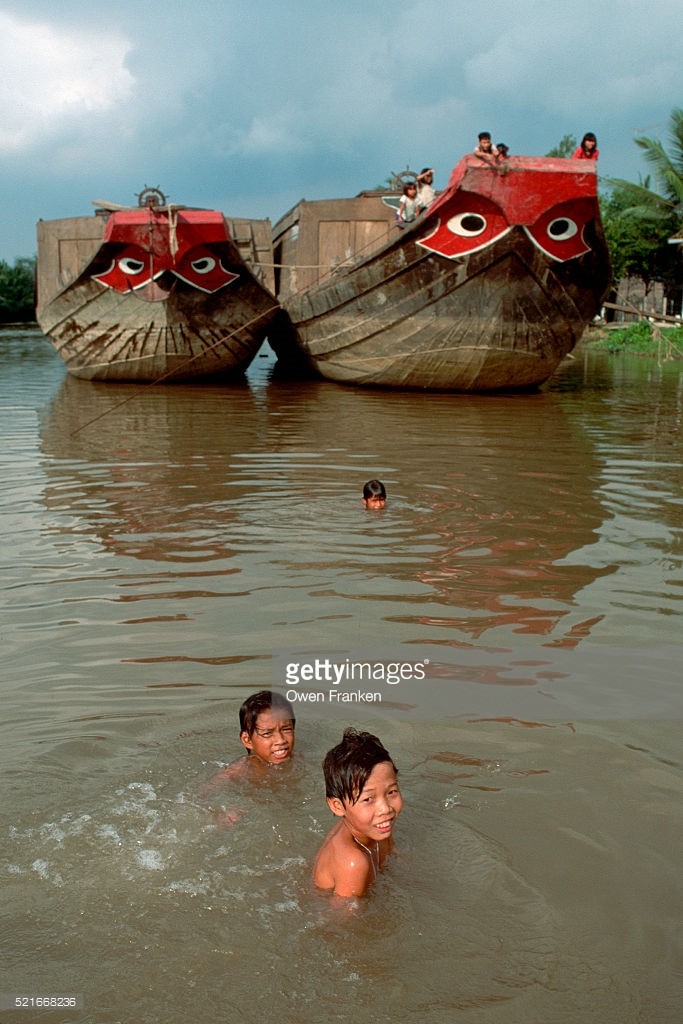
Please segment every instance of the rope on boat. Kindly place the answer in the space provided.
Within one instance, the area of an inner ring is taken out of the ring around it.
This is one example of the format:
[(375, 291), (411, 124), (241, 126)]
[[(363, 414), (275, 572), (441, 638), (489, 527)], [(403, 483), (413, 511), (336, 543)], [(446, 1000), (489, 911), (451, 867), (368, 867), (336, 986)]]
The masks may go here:
[(272, 263), (258, 260), (256, 266), (271, 269), (277, 269), (300, 270), (305, 269), (326, 270), (334, 270), (342, 267), (350, 260), (355, 258), (363, 250), (359, 250), (359, 252), (350, 257), (348, 257), (343, 261), (334, 264), (314, 265), (292, 264)]

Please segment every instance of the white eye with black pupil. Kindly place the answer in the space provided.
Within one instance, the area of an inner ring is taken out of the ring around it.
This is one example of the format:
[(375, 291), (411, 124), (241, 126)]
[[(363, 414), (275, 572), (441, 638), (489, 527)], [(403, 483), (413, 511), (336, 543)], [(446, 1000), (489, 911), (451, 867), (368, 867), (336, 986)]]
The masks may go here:
[(465, 212), (452, 217), (447, 223), (448, 229), (454, 234), (464, 237), (475, 237), (484, 232), (487, 226), (487, 221), (483, 216), (477, 213)]
[(139, 274), (144, 268), (144, 264), (142, 261), (129, 257), (123, 257), (119, 262), (119, 267), (124, 274), (133, 275)]
[(577, 234), (578, 228), (577, 224), (569, 218), (565, 217), (560, 217), (550, 222), (547, 228), (547, 232), (550, 237), (557, 241), (562, 241), (570, 239)]
[(211, 257), (203, 257), (192, 262), (191, 265), (192, 269), (198, 274), (206, 274), (211, 272), (216, 266), (216, 261)]

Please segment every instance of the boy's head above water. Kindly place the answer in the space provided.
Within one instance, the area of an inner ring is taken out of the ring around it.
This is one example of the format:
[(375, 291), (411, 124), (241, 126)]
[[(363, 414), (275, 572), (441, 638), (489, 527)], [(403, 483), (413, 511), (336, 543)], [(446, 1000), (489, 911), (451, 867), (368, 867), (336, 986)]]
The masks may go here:
[(367, 732), (360, 732), (352, 728), (347, 728), (340, 743), (328, 752), (323, 762), (323, 770), (328, 804), (335, 810), (329, 801), (334, 801), (350, 807), (358, 803), (368, 782), (378, 766), (386, 768), (385, 774), (396, 779), (398, 772), (388, 752), (377, 737)]
[(367, 509), (383, 509), (386, 505), (386, 489), (381, 480), (373, 479), (368, 481), (364, 484), (362, 501)]
[(337, 820), (318, 852), (313, 871), (313, 880), (317, 887), (343, 898), (363, 896), (382, 868), (393, 847), (392, 833), (395, 821), (404, 805), (397, 780), (397, 770), (389, 754), (377, 737), (369, 733), (347, 728), (340, 743), (327, 753), (323, 763), (327, 802)]
[(273, 691), (263, 690), (251, 695), (245, 700), (239, 711), (240, 725), (240, 739), (247, 752), (265, 763), (272, 765), (282, 764), (292, 756), (295, 742), (295, 716), (290, 702), (282, 695)]

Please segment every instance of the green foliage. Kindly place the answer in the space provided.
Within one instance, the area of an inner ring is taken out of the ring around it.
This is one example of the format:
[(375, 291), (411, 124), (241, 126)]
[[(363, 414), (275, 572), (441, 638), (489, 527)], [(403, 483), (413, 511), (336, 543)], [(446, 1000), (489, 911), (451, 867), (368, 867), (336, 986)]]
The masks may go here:
[(655, 279), (675, 278), (680, 258), (674, 247), (668, 244), (668, 239), (673, 232), (675, 224), (671, 217), (649, 216), (638, 206), (634, 206), (633, 190), (615, 185), (609, 194), (601, 196), (601, 210), (603, 226), (612, 264), (613, 279), (616, 283), (625, 276), (641, 277), (647, 287)]
[(645, 159), (651, 164), (658, 191), (650, 188), (650, 176), (637, 184), (614, 178), (610, 184), (630, 198), (630, 211), (633, 216), (659, 223), (672, 234), (682, 225), (683, 217), (683, 110), (675, 107), (670, 116), (671, 154), (667, 153), (660, 140), (642, 137), (636, 139), (636, 144), (644, 151)]
[(660, 141), (645, 137), (636, 138), (636, 143), (644, 152), (645, 158), (652, 166), (659, 192), (661, 196), (678, 217), (679, 223), (683, 213), (683, 108), (673, 108), (669, 120), (670, 152), (666, 151)]
[(553, 147), (546, 155), (548, 157), (570, 158), (576, 149), (578, 144), (575, 136), (567, 133), (560, 141), (557, 146)]
[(35, 317), (34, 281), (35, 277), (35, 258), (20, 258), (15, 261), (13, 268), (5, 260), (0, 260), (0, 323), (22, 322), (33, 321)]
[(670, 152), (666, 150), (660, 140), (644, 137), (635, 140), (651, 167), (658, 192), (650, 187), (650, 176), (637, 184), (618, 179), (611, 180), (612, 194), (603, 207), (605, 230), (612, 258), (615, 280), (628, 273), (642, 277), (646, 284), (655, 278), (663, 280), (666, 295), (679, 294), (683, 277), (683, 264), (680, 247), (668, 244), (668, 239), (679, 232), (683, 224), (683, 109), (674, 107), (669, 120)]
[(678, 327), (668, 328), (655, 327), (646, 319), (623, 326), (623, 328), (610, 330), (599, 340), (592, 343), (592, 347), (606, 350), (610, 352), (652, 356), (662, 354), (662, 347), (667, 358), (683, 358), (683, 328)]

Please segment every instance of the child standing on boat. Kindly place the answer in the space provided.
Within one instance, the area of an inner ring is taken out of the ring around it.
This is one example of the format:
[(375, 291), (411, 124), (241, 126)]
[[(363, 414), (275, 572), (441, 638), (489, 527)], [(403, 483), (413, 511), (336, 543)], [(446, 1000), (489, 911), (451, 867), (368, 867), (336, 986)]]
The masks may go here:
[(417, 190), (417, 201), (418, 211), (422, 212), (427, 209), (434, 200), (435, 196), (435, 192), (433, 187), (434, 173), (433, 168), (423, 168), (416, 178)]
[(399, 228), (416, 220), (418, 212), (417, 189), (417, 184), (413, 182), (405, 184), (396, 216), (396, 221)]
[(320, 848), (313, 868), (313, 879), (317, 887), (341, 897), (363, 896), (377, 876), (393, 848), (392, 828), (404, 804), (397, 781), (397, 770), (389, 754), (376, 736), (350, 728), (345, 730), (342, 741), (328, 752), (323, 763), (327, 803), (334, 815), (339, 818)]

